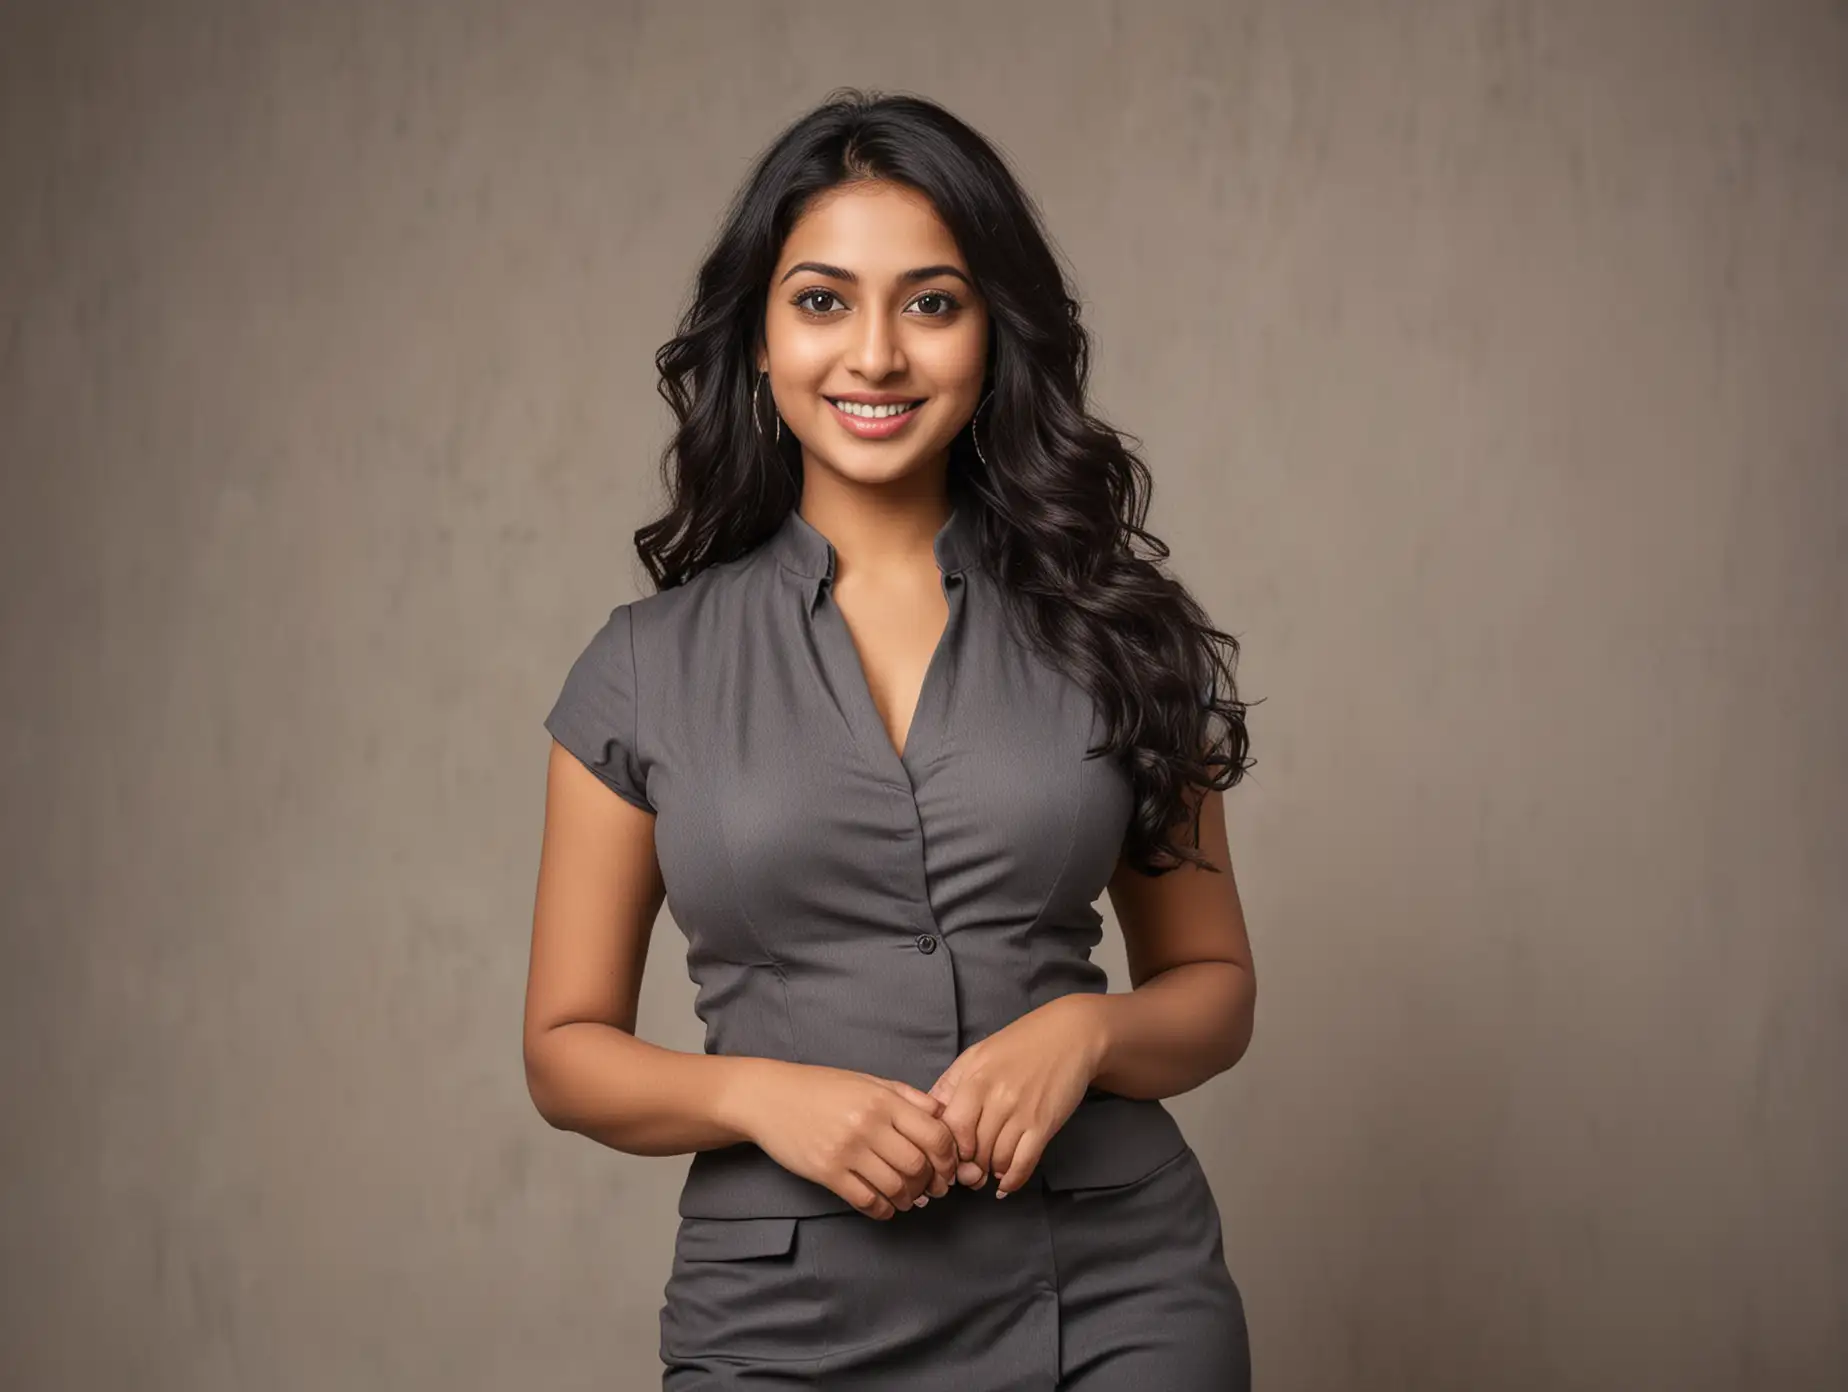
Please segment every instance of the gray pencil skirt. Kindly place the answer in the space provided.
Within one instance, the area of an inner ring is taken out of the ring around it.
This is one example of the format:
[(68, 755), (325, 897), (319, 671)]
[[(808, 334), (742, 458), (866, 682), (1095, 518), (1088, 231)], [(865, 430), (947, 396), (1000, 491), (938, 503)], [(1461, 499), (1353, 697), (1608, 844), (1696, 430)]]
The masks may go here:
[(1052, 1190), (1038, 1176), (1004, 1200), (995, 1200), (992, 1182), (980, 1191), (953, 1187), (946, 1196), (880, 1223), (857, 1213), (740, 1219), (682, 1218), (660, 1318), (663, 1390), (801, 1388), (1009, 1392), (1247, 1392), (1251, 1360), (1242, 1298), (1225, 1262), (1219, 1209), (1191, 1147), (1129, 1184)]

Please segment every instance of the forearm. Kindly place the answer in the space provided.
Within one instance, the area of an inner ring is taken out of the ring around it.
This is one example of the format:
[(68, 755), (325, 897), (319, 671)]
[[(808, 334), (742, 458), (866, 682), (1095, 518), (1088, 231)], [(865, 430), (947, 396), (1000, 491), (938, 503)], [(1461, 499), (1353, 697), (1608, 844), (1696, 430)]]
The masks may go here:
[(528, 1087), (536, 1107), (552, 1126), (579, 1133), (625, 1153), (656, 1156), (711, 1149), (749, 1140), (739, 1100), (750, 1087), (752, 1073), (770, 1063), (763, 1059), (676, 1051), (646, 1042), (613, 1025), (587, 1022), (556, 1026), (527, 1051)]
[(1157, 975), (1130, 992), (1083, 996), (1092, 1013), (1096, 1046), (1093, 1084), (1102, 1090), (1133, 1098), (1162, 1098), (1184, 1093), (1233, 1066), (1247, 1049), (1255, 1024), (1255, 978), (1241, 966), (1227, 961), (1189, 962)]

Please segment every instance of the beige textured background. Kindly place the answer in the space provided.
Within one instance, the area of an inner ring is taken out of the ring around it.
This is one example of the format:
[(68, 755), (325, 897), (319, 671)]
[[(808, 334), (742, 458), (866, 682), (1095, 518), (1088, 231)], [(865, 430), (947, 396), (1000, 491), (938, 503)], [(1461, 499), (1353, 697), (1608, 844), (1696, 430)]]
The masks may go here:
[[(1263, 1389), (1784, 1389), (1848, 1385), (1848, 276), (1848, 12), (1839, 2), (1041, 4), (63, 3), (0, 7), (0, 569), (4, 936), (0, 944), (0, 1384), (10, 1389), (639, 1389), (658, 1385), (655, 1320), (683, 1161), (630, 1158), (546, 1128), (524, 1096), (518, 1034), (546, 744), (540, 720), (579, 645), (641, 578), (627, 534), (650, 514), (663, 423), (650, 369), (724, 199), (772, 132), (841, 82), (921, 91), (951, 105), (1011, 153), (1070, 261), (1098, 338), (1097, 403), (1145, 443), (1176, 568), (1243, 643), (1258, 766), (1229, 805), (1262, 986), (1256, 1044), (1238, 1069), (1174, 1103), (1216, 1186)], [(677, 932), (657, 930), (643, 1033), (698, 1047)]]

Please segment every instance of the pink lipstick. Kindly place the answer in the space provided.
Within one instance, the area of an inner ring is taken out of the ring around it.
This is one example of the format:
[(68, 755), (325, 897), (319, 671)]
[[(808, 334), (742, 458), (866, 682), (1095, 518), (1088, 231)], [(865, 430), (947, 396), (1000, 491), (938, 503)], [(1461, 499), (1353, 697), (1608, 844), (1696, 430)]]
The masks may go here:
[(907, 408), (898, 414), (878, 416), (856, 415), (842, 409), (838, 399), (829, 399), (831, 411), (844, 429), (859, 439), (886, 439), (903, 430), (917, 414), (922, 401), (912, 401)]

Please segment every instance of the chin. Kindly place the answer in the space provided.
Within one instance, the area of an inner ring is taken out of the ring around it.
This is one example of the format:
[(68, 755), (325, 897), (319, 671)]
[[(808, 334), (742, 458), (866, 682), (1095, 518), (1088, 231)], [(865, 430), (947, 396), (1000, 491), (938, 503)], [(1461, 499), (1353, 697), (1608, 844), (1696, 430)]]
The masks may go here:
[(874, 448), (864, 452), (850, 451), (843, 453), (810, 451), (811, 456), (835, 474), (859, 484), (874, 485), (890, 483), (903, 478), (916, 471), (928, 454), (908, 451), (901, 455), (895, 451), (879, 452)]
[(832, 465), (835, 472), (858, 483), (869, 485), (889, 484), (904, 478), (917, 470), (919, 460), (908, 457), (894, 463), (883, 464), (879, 461), (868, 463), (856, 461)]

